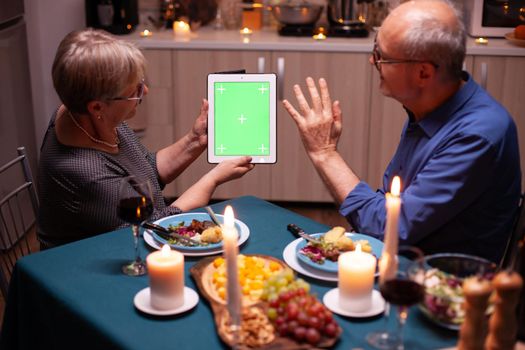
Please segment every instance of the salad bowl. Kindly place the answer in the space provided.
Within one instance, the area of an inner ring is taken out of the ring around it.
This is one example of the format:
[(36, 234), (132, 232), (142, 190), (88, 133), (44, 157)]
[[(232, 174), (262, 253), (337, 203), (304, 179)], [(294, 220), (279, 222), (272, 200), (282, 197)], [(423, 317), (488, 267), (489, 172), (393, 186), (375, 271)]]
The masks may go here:
[(467, 277), (477, 276), (478, 278), (491, 280), (496, 272), (497, 265), (485, 259), (471, 255), (452, 253), (441, 253), (424, 257), (425, 278), (424, 282), (425, 290), (425, 296), (423, 301), (419, 306), (420, 310), (433, 322), (443, 327), (458, 331), (464, 319), (465, 313), (463, 306), (464, 299), (463, 290), (463, 282)]

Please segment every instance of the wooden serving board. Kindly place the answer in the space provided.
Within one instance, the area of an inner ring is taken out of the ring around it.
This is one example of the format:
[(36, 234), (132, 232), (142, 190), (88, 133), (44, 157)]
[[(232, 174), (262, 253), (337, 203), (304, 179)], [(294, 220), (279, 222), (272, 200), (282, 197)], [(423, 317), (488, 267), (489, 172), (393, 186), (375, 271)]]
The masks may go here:
[[(228, 332), (229, 314), (225, 302), (218, 297), (214, 292), (213, 285), (210, 279), (213, 271), (213, 262), (217, 257), (210, 257), (202, 259), (189, 270), (196, 283), (201, 294), (209, 303), (214, 314), (214, 319), (217, 331), (222, 341), (233, 347), (232, 335)], [(300, 350), (328, 348), (333, 346), (338, 340), (338, 337), (333, 339), (323, 339), (320, 344), (316, 347), (306, 343), (300, 343), (288, 337), (282, 337), (272, 328), (273, 334), (268, 338), (265, 327), (260, 327), (257, 335), (269, 341), (264, 344), (253, 345), (244, 343), (238, 345), (236, 349), (250, 349), (273, 350), (281, 349), (290, 350)], [(266, 318), (267, 324), (271, 324), (266, 315), (266, 311), (268, 306), (265, 301), (251, 301), (243, 300), (243, 322), (251, 322), (245, 318), (251, 318), (255, 315)], [(245, 255), (248, 256), (254, 256), (277, 262), (284, 267), (288, 267), (284, 262), (274, 257), (263, 255)]]

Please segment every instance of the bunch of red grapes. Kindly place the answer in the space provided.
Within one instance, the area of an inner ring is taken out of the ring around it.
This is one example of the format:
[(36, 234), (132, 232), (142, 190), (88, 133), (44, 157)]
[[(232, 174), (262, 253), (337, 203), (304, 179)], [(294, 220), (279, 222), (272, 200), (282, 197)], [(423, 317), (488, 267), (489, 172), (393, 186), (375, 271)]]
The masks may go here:
[(336, 338), (340, 333), (340, 327), (334, 319), (332, 312), (325, 307), (314, 295), (308, 294), (305, 289), (299, 288), (292, 290), (288, 290), (281, 293), (275, 298), (269, 301), (268, 316), (273, 323), (278, 333), (282, 336), (286, 336), (294, 339), (299, 342), (307, 342), (312, 345), (318, 345), (323, 338)]

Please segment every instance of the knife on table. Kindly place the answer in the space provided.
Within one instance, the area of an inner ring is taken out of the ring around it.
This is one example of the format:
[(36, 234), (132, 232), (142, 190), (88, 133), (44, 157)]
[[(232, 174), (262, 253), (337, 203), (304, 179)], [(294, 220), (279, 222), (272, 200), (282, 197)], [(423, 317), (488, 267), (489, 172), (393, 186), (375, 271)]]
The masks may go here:
[(301, 228), (298, 226), (294, 224), (288, 224), (286, 229), (295, 235), (302, 238), (315, 244), (319, 244), (321, 243), (319, 240), (308, 234)]
[(196, 246), (200, 245), (198, 242), (188, 237), (179, 234), (175, 232), (171, 231), (164, 227), (153, 223), (148, 222), (144, 222), (140, 225), (143, 227), (152, 230), (165, 240), (174, 239), (187, 244), (191, 246)]

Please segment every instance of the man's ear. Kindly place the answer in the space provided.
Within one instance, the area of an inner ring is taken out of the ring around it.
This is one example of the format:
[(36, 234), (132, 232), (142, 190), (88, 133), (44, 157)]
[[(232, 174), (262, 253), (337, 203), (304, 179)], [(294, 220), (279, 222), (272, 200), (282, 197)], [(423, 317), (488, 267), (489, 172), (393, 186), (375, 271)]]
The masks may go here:
[(429, 84), (435, 77), (436, 69), (431, 63), (427, 62), (422, 62), (419, 64), (419, 68), (420, 67), (418, 72), (419, 74), (418, 78), (419, 78), (420, 87), (423, 87)]

